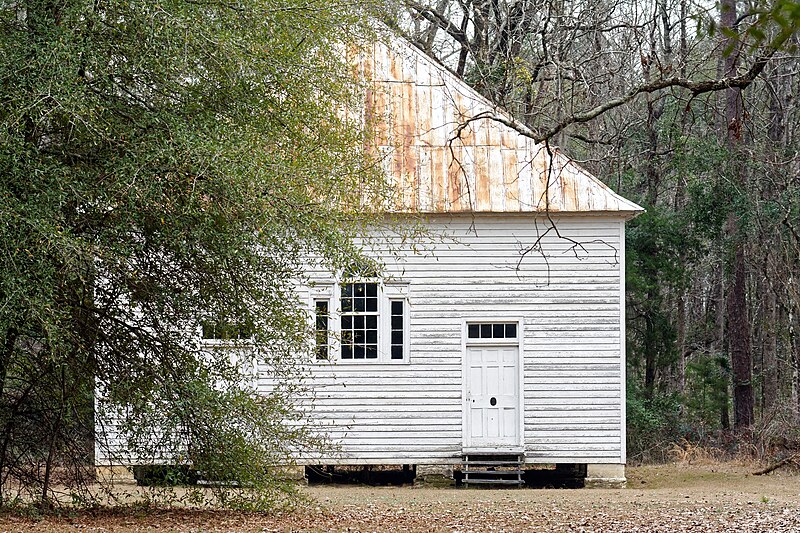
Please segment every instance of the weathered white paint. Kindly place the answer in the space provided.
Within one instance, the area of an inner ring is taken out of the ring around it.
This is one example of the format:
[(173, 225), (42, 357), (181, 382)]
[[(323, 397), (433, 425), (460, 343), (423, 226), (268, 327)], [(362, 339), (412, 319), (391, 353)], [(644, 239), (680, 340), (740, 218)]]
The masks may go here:
[[(465, 324), (471, 321), (520, 321), (520, 381), (522, 446), (529, 463), (624, 463), (624, 365), (623, 219), (610, 217), (562, 217), (553, 221), (562, 237), (546, 230), (550, 222), (525, 215), (439, 216), (427, 220), (433, 236), (415, 250), (391, 233), (370, 240), (368, 254), (383, 260), (390, 278), (407, 282), (409, 360), (404, 364), (377, 364), (373, 362), (314, 362), (309, 367), (312, 398), (306, 403), (313, 419), (337, 447), (328, 454), (303, 457), (304, 462), (351, 463), (452, 463), (460, 461), (465, 442)], [(522, 252), (541, 237), (542, 254)], [(271, 384), (265, 368), (259, 385), (267, 390)]]
[[(401, 362), (311, 362), (309, 372), (312, 395), (304, 401), (313, 421), (339, 448), (323, 456), (300, 456), (305, 462), (378, 463), (444, 463), (460, 461), (465, 439), (465, 324), (472, 320), (520, 320), (518, 391), (521, 442), (528, 462), (612, 464), (625, 462), (624, 221), (643, 209), (619, 196), (560, 152), (550, 152), (510, 126), (512, 119), (405, 41), (392, 37), (376, 43), (357, 58), (369, 87), (363, 111), (371, 130), (373, 148), (398, 195), (390, 211), (430, 214), (426, 223), (434, 237), (421, 247), (390, 233), (370, 240), (370, 254), (385, 263), (396, 294), (407, 298), (406, 339), (408, 358)], [(258, 368), (258, 385), (265, 393), (273, 386), (267, 366)], [(302, 297), (311, 310), (314, 296), (311, 287), (301, 287)], [(311, 272), (315, 278), (334, 282), (329, 272)], [(107, 430), (114, 441), (114, 421), (108, 421)], [(98, 447), (97, 464), (107, 460)]]
[(502, 342), (467, 342), (463, 355), (464, 411), (463, 423), (464, 449), (473, 449), (482, 450), (491, 449), (508, 451), (517, 449), (522, 446), (520, 426), (521, 398), (519, 382), (520, 372), (520, 350), (516, 339), (514, 343)]
[(619, 239), (622, 244), (620, 248), (620, 300), (621, 304), (620, 309), (620, 332), (619, 336), (621, 360), (619, 361), (621, 378), (620, 382), (621, 386), (621, 403), (620, 407), (621, 411), (620, 428), (622, 446), (620, 452), (620, 464), (624, 465), (627, 460), (627, 452), (626, 441), (627, 437), (626, 430), (626, 366), (625, 349), (626, 343), (625, 284), (625, 227), (622, 223), (620, 226), (620, 235)]

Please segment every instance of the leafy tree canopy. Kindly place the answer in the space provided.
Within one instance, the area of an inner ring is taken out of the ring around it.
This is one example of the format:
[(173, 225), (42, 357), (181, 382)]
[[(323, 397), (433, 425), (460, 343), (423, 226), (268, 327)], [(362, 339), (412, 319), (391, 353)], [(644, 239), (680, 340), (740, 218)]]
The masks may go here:
[[(12, 486), (51, 503), (54, 483), (81, 484), (83, 467), (92, 467), (91, 445), (94, 378), (102, 385), (102, 398), (126, 407), (122, 426), (139, 456), (170, 461), (186, 460), (212, 478), (237, 480), (253, 488), (270, 488), (268, 466), (292, 447), (307, 444), (305, 433), (279, 421), (292, 417), (287, 390), (265, 399), (253, 396), (225, 350), (205, 353), (198, 332), (216, 327), (228, 337), (247, 336), (256, 357), (269, 353), (275, 371), (287, 368), (280, 356), (306, 348), (306, 324), (291, 289), (309, 255), (339, 268), (355, 257), (348, 236), (379, 202), (383, 184), (365, 155), (359, 119), (341, 111), (361, 94), (342, 53), (364, 29), (366, 4), (291, 0), (206, 1), (176, 0), (23, 0), (0, 4), (0, 314), (0, 487), (7, 503)], [(250, 491), (238, 503), (268, 503), (269, 491)]]

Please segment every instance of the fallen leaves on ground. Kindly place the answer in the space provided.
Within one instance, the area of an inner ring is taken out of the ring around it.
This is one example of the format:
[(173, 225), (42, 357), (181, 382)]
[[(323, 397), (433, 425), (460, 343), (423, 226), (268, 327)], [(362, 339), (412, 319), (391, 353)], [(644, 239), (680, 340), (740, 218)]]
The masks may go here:
[(40, 520), (11, 516), (0, 517), (0, 531), (101, 531), (105, 532), (170, 531), (200, 532), (257, 531), (265, 532), (318, 531), (364, 532), (381, 531), (436, 531), (467, 532), (476, 531), (665, 532), (674, 533), (684, 531), (800, 532), (800, 476), (752, 477), (743, 472), (718, 472), (688, 468), (676, 473), (675, 467), (630, 470), (628, 489), (535, 489), (501, 490), (406, 487), (322, 486), (305, 489), (312, 501), (295, 511), (271, 515), (235, 512), (181, 509), (140, 511), (108, 510)]

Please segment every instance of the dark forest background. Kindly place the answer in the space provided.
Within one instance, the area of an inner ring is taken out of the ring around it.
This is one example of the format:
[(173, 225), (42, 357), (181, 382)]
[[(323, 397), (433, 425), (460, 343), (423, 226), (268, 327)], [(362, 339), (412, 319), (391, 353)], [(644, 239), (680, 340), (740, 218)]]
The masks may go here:
[(749, 2), (725, 0), (718, 4), (683, 0), (626, 1), (622, 0), (407, 0), (396, 23), (415, 43), (531, 128), (533, 138), (559, 147), (622, 194), (648, 210), (627, 225), (627, 325), (629, 453), (632, 461), (663, 460), (676, 443), (713, 446), (728, 454), (781, 457), (800, 442), (800, 85), (797, 29), (800, 7), (794, 2)]

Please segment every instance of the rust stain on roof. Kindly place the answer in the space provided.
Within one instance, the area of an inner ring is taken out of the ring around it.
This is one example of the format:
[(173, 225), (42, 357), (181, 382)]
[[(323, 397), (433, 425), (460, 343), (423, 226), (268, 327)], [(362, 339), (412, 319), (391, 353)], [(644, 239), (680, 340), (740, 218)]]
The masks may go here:
[(512, 128), (490, 118), (494, 117), (510, 118), (465, 84), (404, 40), (388, 36), (384, 42), (378, 41), (360, 56), (361, 70), (368, 84), (364, 108), (366, 123), (373, 135), (372, 148), (398, 192), (394, 211), (432, 213), (487, 212), (615, 213), (631, 216), (644, 210), (639, 206), (623, 198), (560, 152), (548, 150)]

